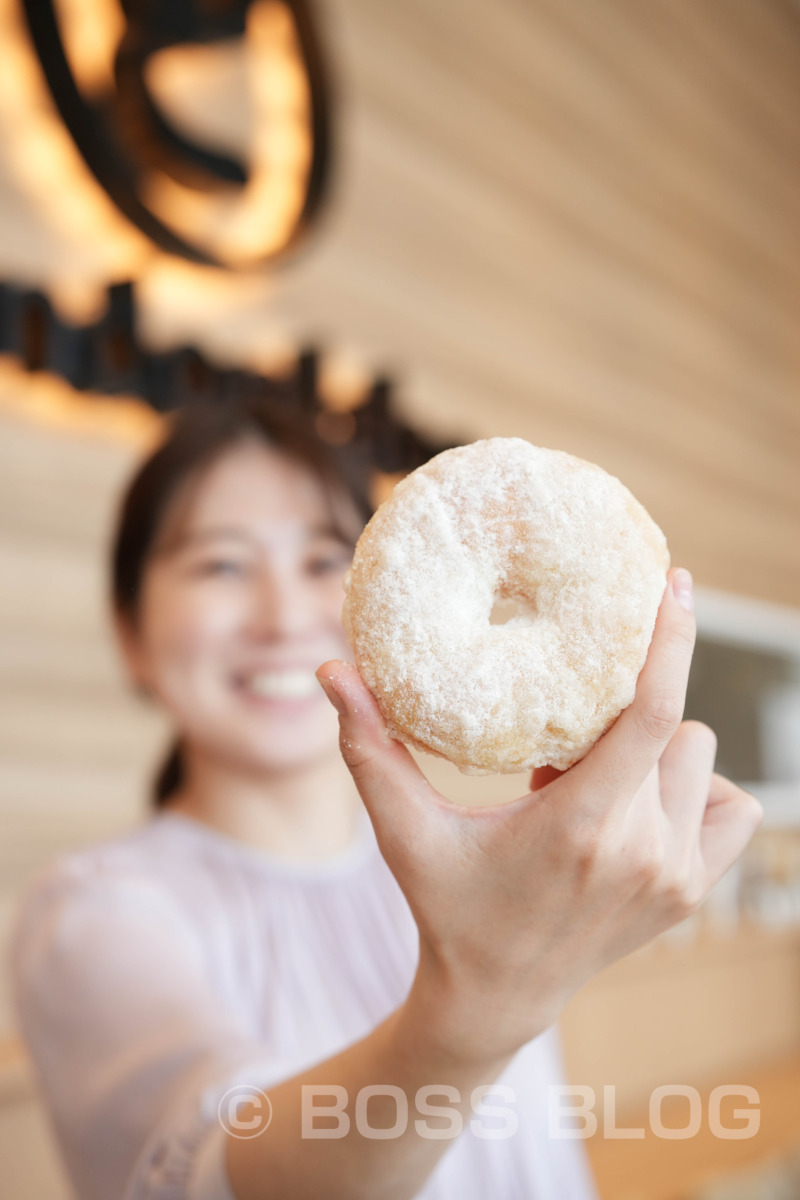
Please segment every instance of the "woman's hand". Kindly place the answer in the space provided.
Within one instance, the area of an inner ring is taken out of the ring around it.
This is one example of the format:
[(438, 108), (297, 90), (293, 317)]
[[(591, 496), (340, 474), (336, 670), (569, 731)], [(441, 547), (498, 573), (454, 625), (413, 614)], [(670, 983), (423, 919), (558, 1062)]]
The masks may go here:
[(370, 814), (382, 852), (408, 901), (420, 931), (420, 964), (412, 995), (452, 1048), (489, 1057), (511, 1053), (554, 1021), (568, 999), (592, 975), (691, 914), (746, 845), (764, 814), (758, 800), (712, 771), (717, 740), (707, 725), (681, 721), (696, 630), (692, 612), (678, 599), (690, 578), (685, 571), (672, 571), (667, 584), (645, 666), (639, 677), (634, 701), (581, 761), (563, 774), (546, 767), (534, 772), (530, 794), (498, 807), (464, 808), (447, 801), (428, 783), (404, 745), (388, 737), (375, 701), (352, 665), (332, 661), (320, 668), (318, 677), (340, 712), (342, 753)]

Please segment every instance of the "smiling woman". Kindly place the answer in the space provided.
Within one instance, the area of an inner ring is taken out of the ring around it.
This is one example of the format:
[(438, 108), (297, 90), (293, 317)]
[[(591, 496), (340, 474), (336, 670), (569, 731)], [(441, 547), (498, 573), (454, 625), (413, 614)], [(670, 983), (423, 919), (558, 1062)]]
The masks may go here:
[(297, 745), (310, 762), (321, 738), (331, 744), (331, 718), (313, 673), (322, 661), (345, 651), (340, 619), (343, 576), (368, 509), (366, 463), (345, 473), (310, 433), (261, 404), (193, 408), (131, 483), (122, 505), (113, 552), (112, 603), (121, 645), (138, 688), (157, 699), (173, 715), (180, 735), (159, 774), (154, 797), (157, 806), (181, 807), (188, 759), (208, 737), (228, 755), (237, 753), (255, 759), (264, 769), (284, 767)]
[(532, 792), (506, 804), (462, 810), (432, 789), (403, 745), (389, 737), (373, 696), (349, 664), (341, 617), (344, 578), (365, 516), (366, 468), (350, 477), (314, 437), (252, 401), (183, 410), (163, 443), (140, 468), (124, 497), (113, 548), (111, 600), (130, 680), (169, 714), (180, 744), (156, 790), (157, 809), (138, 829), (51, 861), (28, 885), (13, 928), (11, 966), (18, 1015), (76, 1194), (83, 1200), (450, 1200), (590, 1200), (595, 1194), (581, 1138), (552, 1132), (564, 1081), (557, 1017), (586, 979), (692, 912), (743, 847), (761, 816), (758, 802), (713, 773), (714, 735), (697, 722), (679, 723), (695, 630), (686, 578), (676, 571), (666, 589), (634, 703), (573, 769), (534, 774)]

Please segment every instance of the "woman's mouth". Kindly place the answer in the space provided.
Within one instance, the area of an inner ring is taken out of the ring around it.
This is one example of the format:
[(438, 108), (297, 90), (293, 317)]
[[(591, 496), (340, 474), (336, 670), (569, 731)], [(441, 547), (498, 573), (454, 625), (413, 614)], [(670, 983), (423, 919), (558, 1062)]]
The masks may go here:
[(261, 699), (277, 701), (305, 700), (320, 693), (320, 687), (313, 670), (306, 668), (286, 668), (284, 669), (262, 670), (238, 677), (236, 682), (239, 689), (249, 696)]

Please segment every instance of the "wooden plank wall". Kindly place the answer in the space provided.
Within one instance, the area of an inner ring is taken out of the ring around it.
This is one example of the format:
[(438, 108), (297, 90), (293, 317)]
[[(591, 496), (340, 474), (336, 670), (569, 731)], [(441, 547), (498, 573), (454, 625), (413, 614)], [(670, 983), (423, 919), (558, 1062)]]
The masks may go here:
[(404, 373), (406, 405), (427, 426), (469, 435), (516, 434), (593, 459), (621, 477), (664, 526), (674, 554), (706, 584), (800, 605), (800, 471), (800, 7), (792, 0), (503, 0), (499, 3), (416, 0), (394, 5), (349, 0), (332, 8), (342, 83), (342, 112), (350, 124), (336, 210), (312, 254), (276, 279), (272, 303), (285, 321), (390, 357)]
[(134, 462), (134, 448), (95, 437), (70, 435), (4, 413), (0, 425), (0, 672), (0, 816), (4, 832), (0, 849), (0, 900), (8, 898), (39, 860), (62, 847), (109, 833), (136, 819), (142, 810), (147, 771), (161, 747), (162, 723), (156, 713), (127, 689), (112, 643), (106, 609), (107, 575), (105, 561), (111, 529), (112, 504)]

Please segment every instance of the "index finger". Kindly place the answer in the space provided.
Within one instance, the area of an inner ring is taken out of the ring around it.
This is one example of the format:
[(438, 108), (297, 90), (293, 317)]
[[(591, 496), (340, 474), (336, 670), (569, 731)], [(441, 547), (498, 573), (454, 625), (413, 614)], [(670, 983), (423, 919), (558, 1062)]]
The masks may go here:
[(590, 807), (606, 809), (616, 804), (627, 806), (656, 764), (682, 720), (691, 661), (696, 635), (696, 625), (693, 612), (691, 575), (683, 568), (669, 572), (646, 661), (638, 678), (634, 700), (584, 758), (572, 767), (570, 773), (572, 784), (584, 788)]

